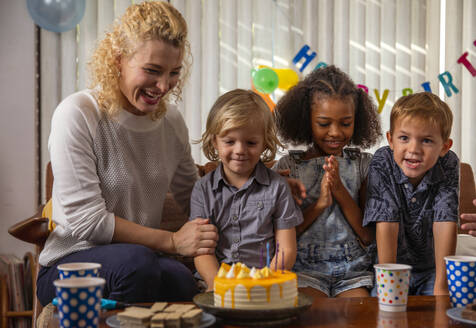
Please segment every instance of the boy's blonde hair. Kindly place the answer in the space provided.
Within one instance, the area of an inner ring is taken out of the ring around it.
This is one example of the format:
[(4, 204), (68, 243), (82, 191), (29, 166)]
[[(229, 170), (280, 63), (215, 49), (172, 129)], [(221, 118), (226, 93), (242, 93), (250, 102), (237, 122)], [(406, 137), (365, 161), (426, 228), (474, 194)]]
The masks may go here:
[(279, 146), (282, 146), (276, 135), (276, 128), (273, 116), (264, 100), (257, 94), (249, 90), (235, 89), (224, 94), (217, 99), (210, 111), (207, 119), (206, 130), (203, 134), (201, 139), (203, 151), (208, 160), (215, 161), (219, 159), (218, 154), (213, 144), (214, 138), (232, 129), (245, 127), (251, 123), (262, 122), (264, 138), (264, 150), (261, 157), (262, 161), (266, 162), (274, 159)]
[(390, 133), (392, 136), (397, 120), (407, 118), (417, 118), (426, 121), (435, 126), (440, 128), (441, 134), (443, 141), (447, 141), (449, 139), (451, 132), (453, 116), (449, 106), (436, 95), (429, 92), (421, 92), (399, 98), (392, 108), (390, 118)]
[(159, 101), (157, 110), (150, 115), (151, 119), (157, 119), (164, 115), (166, 110), (165, 104), (170, 94), (174, 95), (176, 100), (180, 98), (184, 82), (188, 75), (191, 62), (190, 46), (187, 37), (187, 25), (180, 12), (167, 2), (155, 1), (146, 1), (139, 4), (131, 5), (120, 19), (115, 21), (112, 27), (112, 31), (106, 34), (103, 40), (101, 40), (94, 52), (88, 64), (91, 75), (91, 81), (90, 88), (95, 89), (97, 99), (100, 109), (111, 116), (117, 114), (122, 106), (124, 97), (119, 87), (120, 73), (120, 57), (126, 58), (132, 56), (140, 44), (146, 41), (153, 40), (163, 41), (179, 49), (183, 58), (183, 65), (178, 83), (167, 96)]

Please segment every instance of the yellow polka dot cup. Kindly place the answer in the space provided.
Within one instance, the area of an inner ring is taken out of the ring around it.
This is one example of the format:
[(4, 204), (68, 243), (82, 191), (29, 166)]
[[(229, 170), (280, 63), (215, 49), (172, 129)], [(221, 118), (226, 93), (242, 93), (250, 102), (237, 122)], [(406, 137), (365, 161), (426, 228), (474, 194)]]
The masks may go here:
[(445, 256), (447, 278), (450, 298), (450, 300), (452, 307), (466, 307), (467, 304), (471, 304), (476, 301), (476, 257), (472, 256)]
[(406, 311), (409, 285), (411, 269), (411, 265), (387, 263), (385, 264), (378, 264), (374, 265), (376, 277), (376, 284), (379, 303), (379, 309), (383, 311), (398, 312)]
[(55, 280), (54, 285), (56, 288), (56, 293), (58, 300), (58, 305), (57, 305), (61, 327), (83, 327), (88, 328), (95, 327), (99, 327), (99, 313), (101, 305), (102, 293), (105, 282), (103, 278), (80, 277), (78, 278), (72, 278)]

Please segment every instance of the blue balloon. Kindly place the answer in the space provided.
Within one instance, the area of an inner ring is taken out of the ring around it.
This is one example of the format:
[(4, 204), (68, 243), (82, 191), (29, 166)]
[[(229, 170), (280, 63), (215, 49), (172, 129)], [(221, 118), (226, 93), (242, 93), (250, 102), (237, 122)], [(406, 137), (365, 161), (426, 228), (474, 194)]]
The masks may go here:
[(80, 22), (84, 15), (85, 11), (85, 0), (27, 0), (27, 7), (30, 15), (36, 24), (42, 28), (51, 31), (61, 33), (73, 29)]

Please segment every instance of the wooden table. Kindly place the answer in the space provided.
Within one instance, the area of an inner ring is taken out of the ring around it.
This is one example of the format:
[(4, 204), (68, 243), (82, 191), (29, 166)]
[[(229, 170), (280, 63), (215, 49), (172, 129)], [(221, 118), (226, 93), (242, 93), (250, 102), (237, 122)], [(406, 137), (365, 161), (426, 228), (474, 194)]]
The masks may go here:
[[(316, 297), (310, 309), (300, 314), (298, 319), (294, 322), (286, 327), (327, 327), (331, 328), (346, 327), (361, 327), (370, 328), (377, 327), (381, 328), (394, 327), (398, 328), (429, 327), (433, 328), (440, 327), (469, 327), (469, 325), (450, 319), (446, 314), (446, 310), (450, 308), (449, 298), (446, 296), (410, 296), (408, 300), (408, 306), (406, 312), (394, 314), (378, 310), (378, 301), (376, 297), (354, 298), (322, 298)], [(107, 327), (105, 322), (106, 318), (118, 312), (117, 310), (101, 313), (100, 328)], [(230, 328), (235, 327), (222, 322), (218, 319), (214, 327)], [(47, 327), (59, 327), (58, 319), (54, 318)], [(299, 290), (308, 295), (313, 296), (313, 290), (309, 288), (305, 288)]]

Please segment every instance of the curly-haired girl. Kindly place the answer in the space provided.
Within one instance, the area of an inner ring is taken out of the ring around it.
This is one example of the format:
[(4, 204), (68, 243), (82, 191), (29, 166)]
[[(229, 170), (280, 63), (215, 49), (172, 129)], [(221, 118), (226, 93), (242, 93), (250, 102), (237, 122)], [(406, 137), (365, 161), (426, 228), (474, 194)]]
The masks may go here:
[(49, 236), (39, 258), (41, 266), (38, 276), (38, 298), (44, 306), (55, 297), (54, 280), (58, 279), (57, 265), (69, 262), (96, 262), (101, 264), (100, 274), (106, 281), (103, 297), (131, 302), (141, 302), (190, 300), (198, 290), (191, 272), (181, 263), (162, 254), (175, 253), (191, 256), (214, 253), (217, 237), (216, 228), (205, 220), (195, 220), (187, 223), (174, 233), (160, 229), (166, 192), (170, 190), (185, 212), (189, 213), (190, 197), (194, 182), (198, 179), (197, 170), (191, 155), (187, 128), (179, 111), (166, 101), (169, 95), (180, 96), (181, 86), (188, 67), (188, 47), (186, 22), (178, 10), (166, 2), (146, 1), (129, 7), (120, 20), (116, 21), (94, 52), (90, 65), (92, 76), (92, 87), (70, 95), (60, 103), (54, 113), (49, 141), (49, 148), (54, 178), (52, 201), (52, 221), (57, 225)]
[(297, 259), (294, 268), (300, 275), (301, 280), (328, 296), (348, 297), (369, 295), (367, 288), (371, 288), (373, 284), (371, 246), (375, 235), (371, 229), (362, 227), (363, 210), (365, 202), (366, 175), (371, 155), (356, 148), (347, 148), (350, 145), (366, 148), (376, 143), (381, 135), (381, 128), (376, 108), (367, 94), (357, 87), (346, 74), (334, 66), (329, 66), (314, 71), (287, 93), (278, 103), (275, 110), (277, 120), (278, 132), (284, 142), (307, 146), (307, 151), (291, 151), (277, 163), (276, 169), (290, 169), (290, 176), (301, 180), (306, 188), (307, 195), (301, 205), (305, 222), (297, 227), (298, 241)]

